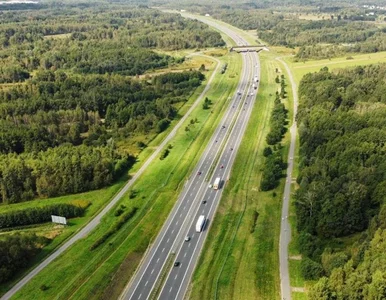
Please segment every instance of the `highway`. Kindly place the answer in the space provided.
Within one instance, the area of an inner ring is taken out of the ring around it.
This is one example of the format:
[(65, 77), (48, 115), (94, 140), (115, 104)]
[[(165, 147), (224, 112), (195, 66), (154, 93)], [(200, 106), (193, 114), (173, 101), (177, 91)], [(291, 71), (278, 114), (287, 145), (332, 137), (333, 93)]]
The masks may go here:
[(1, 298), (1, 300), (9, 299), (39, 273), (49, 264), (63, 253), (70, 247), (79, 240), (86, 237), (89, 233), (97, 227), (101, 220), (116, 204), (126, 193), (129, 189), (144, 172), (149, 165), (153, 160), (158, 158), (161, 151), (170, 141), (195, 108), (200, 104), (201, 104), (204, 97), (210, 88), (215, 75), (219, 73), (221, 65), (219, 60), (212, 57), (210, 58), (216, 60), (217, 64), (216, 68), (210, 78), (204, 90), (189, 109), (186, 113), (148, 159), (144, 163), (137, 172), (114, 197), (104, 208), (101, 212), (94, 217), (90, 222), (60, 247), (47, 257), (43, 262), (38, 265), (6, 293)]
[[(222, 120), (215, 131), (195, 169), (187, 181), (181, 194), (168, 218), (133, 278), (121, 296), (121, 299), (148, 299), (154, 296), (154, 289), (160, 284), (159, 280), (165, 265), (169, 266), (171, 260), (171, 267), (159, 292), (159, 299), (183, 299), (200, 254), (221, 197), (224, 186), (228, 184), (229, 175), (239, 146), (251, 114), (257, 91), (253, 86), (259, 87), (254, 81), (255, 77), (260, 80), (260, 67), (257, 53), (247, 52), (242, 54), (243, 65), (240, 81), (235, 95), (231, 100)], [(235, 33), (227, 28), (223, 27), (211, 22), (213, 26), (227, 34), (239, 45), (246, 45), (245, 41)], [(202, 232), (196, 232), (195, 227), (199, 215), (204, 215), (207, 220)], [(218, 176), (222, 179), (222, 186), (218, 191), (208, 185), (213, 183)], [(188, 241), (184, 241), (186, 237), (190, 237)], [(172, 266), (177, 262), (178, 266)]]
[(296, 142), (297, 125), (296, 118), (298, 103), (297, 86), (292, 75), (291, 71), (286, 63), (281, 58), (277, 58), (285, 67), (291, 83), (294, 102), (294, 110), (292, 124), (290, 129), (291, 139), (288, 160), (287, 174), (283, 198), (282, 213), (279, 247), (280, 272), (281, 284), (281, 295), (283, 300), (291, 300), (291, 292), (288, 265), (288, 246), (291, 239), (291, 228), (288, 220), (289, 210), (289, 205), (291, 194), (292, 174), (293, 170)]

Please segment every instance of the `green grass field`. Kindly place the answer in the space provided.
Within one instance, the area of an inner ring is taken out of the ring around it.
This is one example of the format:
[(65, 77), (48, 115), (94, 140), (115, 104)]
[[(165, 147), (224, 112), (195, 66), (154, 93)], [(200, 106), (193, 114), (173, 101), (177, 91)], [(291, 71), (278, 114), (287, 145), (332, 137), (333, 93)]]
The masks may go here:
[[(137, 195), (132, 200), (126, 195), (119, 204), (124, 204), (127, 211), (133, 207), (140, 208), (135, 216), (101, 246), (91, 252), (89, 248), (92, 243), (107, 231), (117, 218), (114, 214), (114, 209), (106, 216), (98, 227), (86, 239), (79, 241), (32, 280), (16, 295), (15, 299), (35, 298), (40, 299), (108, 299), (117, 297), (134, 272), (147, 248), (154, 239), (173, 206), (186, 179), (195, 165), (212, 133), (220, 119), (230, 96), (233, 92), (238, 81), (241, 59), (235, 54), (230, 54), (220, 59), (228, 62), (229, 68), (224, 75), (217, 74), (208, 97), (214, 102), (210, 110), (203, 110), (200, 104), (179, 131), (171, 143), (172, 148), (167, 159), (154, 161), (133, 187)], [(184, 132), (190, 120), (195, 118), (199, 121), (190, 127), (190, 131)], [(44, 292), (38, 288), (43, 284), (50, 288)]]
[[(310, 72), (315, 72), (319, 71), (322, 67), (327, 67), (331, 70), (348, 67), (352, 67), (356, 66), (381, 63), (386, 63), (386, 52), (377, 52), (379, 53), (355, 54), (348, 54), (343, 57), (339, 57), (335, 58), (320, 60), (312, 60), (304, 62), (293, 62), (292, 57), (285, 57), (285, 59), (289, 65), (297, 82), (300, 82), (301, 78), (306, 74)], [(347, 59), (348, 57), (352, 57), (352, 59)]]

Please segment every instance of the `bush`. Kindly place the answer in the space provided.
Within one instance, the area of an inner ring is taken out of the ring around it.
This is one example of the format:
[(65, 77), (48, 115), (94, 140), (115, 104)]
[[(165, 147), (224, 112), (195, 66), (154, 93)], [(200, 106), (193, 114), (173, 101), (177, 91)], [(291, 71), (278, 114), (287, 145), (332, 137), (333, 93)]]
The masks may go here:
[(270, 156), (273, 152), (271, 148), (272, 147), (268, 147), (264, 148), (263, 154), (265, 158), (266, 157)]
[(307, 280), (315, 280), (323, 276), (323, 270), (322, 266), (318, 263), (306, 257), (302, 259), (300, 269), (301, 267), (302, 276)]
[(138, 209), (137, 207), (133, 207), (130, 211), (125, 214), (124, 213), (114, 225), (102, 236), (93, 243), (90, 247), (90, 251), (94, 250), (95, 249), (102, 244), (111, 236), (115, 233), (130, 219), (134, 216)]
[(24, 268), (28, 266), (30, 262), (40, 250), (41, 246), (48, 243), (48, 239), (34, 235), (21, 235), (17, 234), (0, 239), (0, 283), (3, 283), (9, 280), (17, 273)]
[(67, 218), (71, 218), (83, 216), (86, 208), (70, 204), (56, 204), (54, 205), (49, 205), (42, 207), (30, 208), (22, 210), (9, 212), (0, 214), (0, 228), (9, 228), (17, 226), (22, 226), (42, 223), (51, 221), (51, 215), (57, 215), (62, 216)]

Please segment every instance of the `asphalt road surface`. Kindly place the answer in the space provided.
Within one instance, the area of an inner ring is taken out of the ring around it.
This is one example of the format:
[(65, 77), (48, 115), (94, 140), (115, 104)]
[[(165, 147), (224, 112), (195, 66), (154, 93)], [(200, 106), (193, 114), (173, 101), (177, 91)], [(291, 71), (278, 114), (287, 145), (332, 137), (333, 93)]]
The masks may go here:
[(146, 161), (138, 171), (126, 184), (114, 197), (104, 209), (97, 215), (84, 227), (77, 233), (49, 256), (40, 264), (29, 273), (14, 286), (5, 294), (1, 298), (2, 300), (9, 299), (26, 284), (50, 263), (54, 260), (80, 239), (85, 238), (100, 222), (100, 221), (105, 215), (124, 195), (129, 189), (143, 173), (151, 162), (159, 156), (160, 152), (170, 141), (175, 135), (178, 130), (196, 107), (201, 104), (204, 96), (208, 91), (214, 77), (219, 71), (221, 64), (219, 60), (211, 58), (217, 60), (217, 66), (204, 90), (190, 108), (164, 140), (157, 148), (154, 152)]
[(294, 107), (293, 122), (291, 128), (290, 127), (291, 140), (288, 158), (288, 163), (287, 174), (283, 198), (282, 213), (280, 237), (279, 253), (281, 286), (281, 295), (283, 300), (291, 300), (291, 292), (288, 265), (288, 246), (291, 239), (291, 228), (288, 220), (290, 196), (291, 196), (291, 185), (293, 168), (296, 143), (296, 137), (297, 127), (296, 118), (298, 102), (297, 87), (290, 70), (287, 64), (282, 59), (278, 58), (284, 65), (289, 76), (292, 88), (294, 101)]
[[(229, 175), (239, 146), (248, 122), (256, 96), (257, 89), (253, 85), (259, 86), (254, 81), (256, 76), (260, 80), (260, 67), (257, 54), (253, 52), (242, 53), (243, 65), (241, 78), (235, 95), (231, 100), (222, 120), (214, 133), (197, 166), (188, 180), (176, 204), (156, 239), (130, 283), (122, 295), (121, 299), (148, 299), (156, 285), (160, 283), (159, 279), (166, 262), (171, 258), (179, 264), (171, 268), (160, 291), (159, 299), (183, 299), (212, 221), (221, 196), (224, 185), (228, 184)], [(215, 27), (227, 34), (239, 45), (246, 45), (245, 41), (231, 30), (219, 26), (212, 22), (211, 26)], [(200, 214), (207, 218), (202, 232), (196, 232), (195, 226)], [(222, 181), (220, 190), (215, 190), (209, 186), (219, 177)], [(209, 177), (209, 182), (205, 180)], [(186, 236), (189, 240), (185, 241)]]

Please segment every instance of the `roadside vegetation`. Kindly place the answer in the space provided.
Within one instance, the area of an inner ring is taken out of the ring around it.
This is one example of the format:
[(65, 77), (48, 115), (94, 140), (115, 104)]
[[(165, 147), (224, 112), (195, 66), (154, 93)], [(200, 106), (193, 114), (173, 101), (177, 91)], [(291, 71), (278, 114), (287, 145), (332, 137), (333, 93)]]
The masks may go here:
[[(224, 45), (220, 35), (201, 23), (144, 7), (114, 4), (106, 6), (100, 4), (82, 6), (82, 14), (78, 9), (80, 5), (66, 3), (58, 10), (57, 4), (29, 6), (14, 4), (1, 13), (0, 40), (0, 54), (2, 63), (0, 69), (0, 200), (0, 238), (6, 240), (18, 232), (23, 242), (24, 235), (44, 239), (17, 268), (7, 268), (5, 279), (17, 280), (26, 269), (34, 265), (80, 228), (105, 205), (129, 178), (128, 170), (135, 171), (179, 120), (202, 90), (205, 77), (213, 72), (215, 64), (213, 60), (200, 58), (185, 58), (186, 52), (177, 53), (178, 48), (191, 52), (203, 47)], [(50, 224), (52, 213), (69, 218), (68, 226)], [(132, 217), (128, 211), (119, 213), (118, 229)], [(13, 281), (8, 281), (2, 287), (3, 292)], [(150, 35), (155, 29), (161, 36)]]
[[(245, 135), (239, 149), (229, 182), (225, 190), (198, 264), (199, 268), (195, 271), (189, 297), (193, 299), (280, 299), (280, 286), (278, 252), (278, 240), (279, 232), (281, 199), (280, 195), (284, 187), (283, 179), (274, 191), (264, 192), (259, 188), (264, 170), (264, 153), (267, 146), (265, 139), (270, 130), (270, 118), (275, 102), (276, 91), (280, 91), (280, 85), (275, 81), (280, 66), (271, 53), (261, 52), (260, 56), (262, 76), (255, 106)], [(282, 142), (283, 146), (277, 149), (277, 155), (284, 155), (288, 149), (288, 141), (286, 137)], [(291, 99), (282, 100), (286, 106), (291, 106)]]
[[(96, 230), (89, 235), (87, 239), (79, 241), (68, 251), (45, 269), (29, 283), (16, 295), (16, 299), (24, 299), (26, 295), (36, 297), (40, 299), (50, 299), (55, 296), (57, 297), (85, 299), (106, 299), (117, 298), (133, 274), (147, 248), (155, 237), (174, 204), (185, 181), (194, 167), (204, 148), (202, 146), (210, 137), (222, 115), (224, 108), (227, 104), (229, 96), (233, 93), (239, 78), (239, 72), (241, 60), (235, 53), (220, 58), (221, 63), (228, 63), (227, 74), (221, 74), (219, 70), (212, 84), (212, 88), (207, 96), (211, 103), (211, 109), (204, 109), (199, 104), (190, 117), (177, 133), (171, 144), (170, 153), (162, 160), (156, 159), (122, 200), (103, 220)], [(113, 232), (106, 239), (90, 252), (90, 247), (109, 232)], [(136, 208), (135, 213), (124, 223), (120, 221), (125, 214), (129, 214)], [(63, 274), (68, 274), (72, 280), (62, 281)], [(37, 288), (43, 283), (48, 288), (43, 291)], [(184, 131), (188, 125), (190, 131)], [(209, 72), (213, 72), (213, 66)]]

